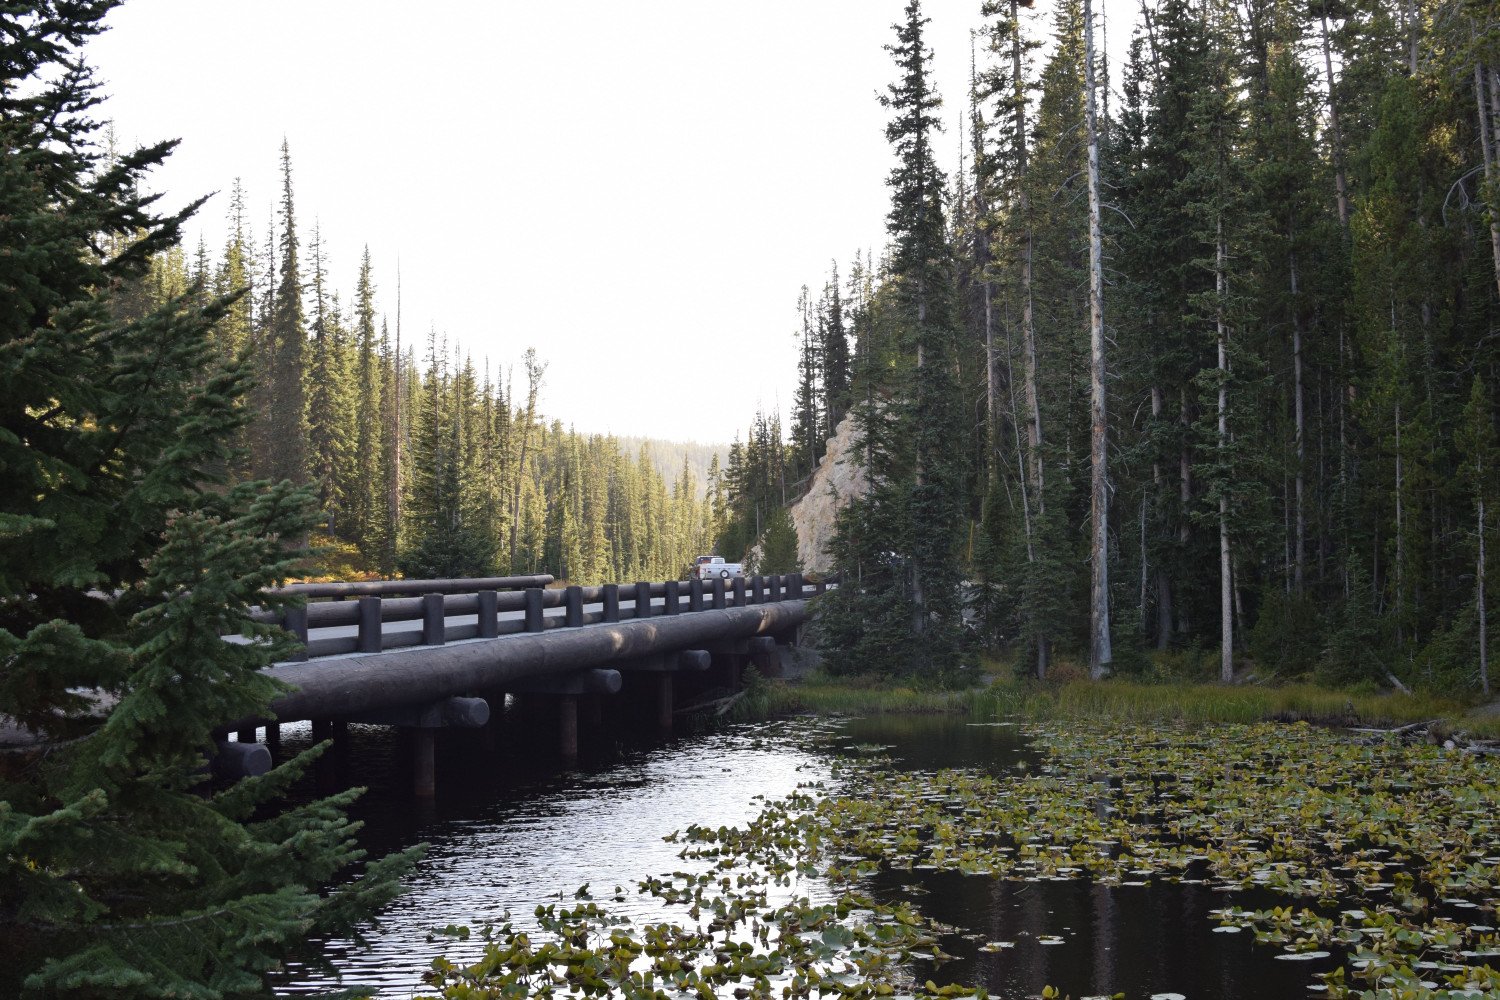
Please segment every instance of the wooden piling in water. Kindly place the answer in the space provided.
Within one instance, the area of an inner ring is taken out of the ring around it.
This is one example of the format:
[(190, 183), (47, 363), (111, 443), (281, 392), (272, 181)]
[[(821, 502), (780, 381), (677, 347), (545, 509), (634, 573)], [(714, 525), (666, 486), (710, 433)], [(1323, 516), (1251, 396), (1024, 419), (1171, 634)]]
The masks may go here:
[(560, 752), (566, 762), (574, 762), (578, 759), (579, 753), (578, 724), (578, 699), (576, 695), (563, 695), (559, 701), (559, 722)]
[(673, 728), (674, 700), (674, 674), (669, 671), (662, 671), (657, 676), (657, 721), (658, 729), (665, 735), (670, 734)]
[(414, 769), (413, 782), (413, 792), (416, 797), (429, 799), (435, 797), (435, 752), (436, 730), (429, 728), (416, 728), (411, 730), (413, 737), (413, 765)]

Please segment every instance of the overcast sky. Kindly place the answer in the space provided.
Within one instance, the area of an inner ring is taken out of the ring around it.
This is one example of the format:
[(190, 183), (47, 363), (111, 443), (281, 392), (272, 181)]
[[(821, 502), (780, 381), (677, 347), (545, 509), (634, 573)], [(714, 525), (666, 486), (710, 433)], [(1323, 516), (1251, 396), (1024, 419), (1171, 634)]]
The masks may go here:
[[(88, 51), (110, 97), (104, 109), (125, 144), (180, 136), (183, 144), (153, 182), (172, 205), (216, 190), (188, 241), (202, 233), (217, 255), (234, 177), (246, 186), (256, 239), (264, 241), (279, 193), (279, 148), (289, 142), (303, 254), (319, 222), (334, 285), (349, 302), (362, 249), (368, 243), (375, 263), (381, 307), (394, 328), (399, 257), (403, 338), (423, 340), (430, 327), (494, 367), (514, 367), (530, 345), (549, 363), (542, 409), (581, 430), (725, 443), (750, 423), (755, 407), (789, 409), (795, 373), (796, 299), (803, 282), (819, 290), (835, 257), (844, 273), (855, 250), (882, 247), (890, 155), (882, 132), (888, 115), (876, 99), (895, 75), (885, 46), (902, 0), (766, 0), (749, 6), (689, 0), (395, 3), (381, 0), (131, 0), (109, 16), (110, 29)], [(929, 37), (949, 131), (937, 140), (950, 170), (955, 163), (978, 0), (929, 0)], [(1109, 48), (1118, 52), (1129, 30), (1129, 2), (1109, 0)]]

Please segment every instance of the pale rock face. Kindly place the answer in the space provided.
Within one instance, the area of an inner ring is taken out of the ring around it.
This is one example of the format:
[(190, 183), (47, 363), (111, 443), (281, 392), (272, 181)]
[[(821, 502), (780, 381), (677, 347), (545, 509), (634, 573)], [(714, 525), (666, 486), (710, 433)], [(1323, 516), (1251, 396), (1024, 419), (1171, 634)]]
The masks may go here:
[(814, 473), (808, 492), (791, 507), (790, 515), (798, 537), (798, 558), (804, 572), (828, 573), (834, 568), (826, 548), (834, 535), (836, 514), (852, 500), (864, 496), (870, 488), (864, 467), (856, 459), (856, 420), (851, 412), (844, 417), (829, 440), (827, 450)]

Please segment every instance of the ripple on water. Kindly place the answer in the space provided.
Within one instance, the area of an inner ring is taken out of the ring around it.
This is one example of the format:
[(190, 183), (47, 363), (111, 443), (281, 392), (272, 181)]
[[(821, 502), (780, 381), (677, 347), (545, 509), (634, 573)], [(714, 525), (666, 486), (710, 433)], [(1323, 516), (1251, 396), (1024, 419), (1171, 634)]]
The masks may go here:
[[(531, 923), (535, 907), (572, 896), (586, 882), (593, 897), (634, 920), (661, 920), (665, 911), (660, 901), (634, 892), (638, 878), (706, 867), (677, 858), (682, 846), (662, 839), (694, 823), (709, 827), (744, 825), (761, 811), (757, 795), (776, 799), (793, 793), (800, 784), (827, 778), (827, 760), (800, 740), (767, 742), (768, 727), (748, 727), (633, 752), (599, 770), (547, 776), (536, 782), (494, 787), (494, 773), (476, 773), (472, 762), (440, 760), (445, 787), (459, 781), (490, 784), (490, 795), (474, 788), (424, 823), (412, 823), (413, 803), (391, 789), (404, 786), (398, 755), (385, 746), (399, 737), (376, 729), (357, 733), (356, 751), (373, 742), (392, 773), (372, 774), (362, 765), (357, 777), (372, 784), (372, 793), (357, 811), (367, 823), (372, 850), (383, 851), (422, 839), (430, 845), (427, 855), (409, 880), (409, 890), (389, 908), (364, 947), (343, 938), (317, 942), (319, 960), (291, 966), (277, 992), (289, 996), (319, 993), (334, 985), (364, 988), (382, 997), (407, 997), (421, 990), (421, 977), (438, 953), (462, 962), (480, 954), (480, 942), (430, 941), (429, 930), (456, 923), (477, 928), (511, 914), (520, 927)], [(624, 899), (614, 901), (616, 884)]]

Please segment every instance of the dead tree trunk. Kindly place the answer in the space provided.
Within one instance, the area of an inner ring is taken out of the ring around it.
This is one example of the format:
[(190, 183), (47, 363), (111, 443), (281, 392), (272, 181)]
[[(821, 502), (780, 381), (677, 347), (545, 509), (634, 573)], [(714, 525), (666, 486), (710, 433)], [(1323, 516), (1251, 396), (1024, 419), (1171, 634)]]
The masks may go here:
[(1344, 163), (1340, 121), (1335, 97), (1326, 0), (1321, 11), (1321, 37), (1325, 68), (1332, 146), (1332, 157), (1335, 170), (1334, 174), (1338, 214), (1344, 237), (1348, 239), (1348, 204), (1346, 175)]
[(1483, 157), (1486, 193), (1485, 199), (1490, 211), (1490, 230), (1496, 285), (1500, 290), (1500, 206), (1495, 203), (1500, 200), (1500, 180), (1496, 176), (1496, 137), (1493, 129), (1497, 102), (1500, 102), (1500, 92), (1492, 92), (1493, 74), (1487, 73), (1482, 63), (1476, 63), (1475, 70), (1476, 101), (1480, 127), (1479, 131)]
[[(1216, 311), (1217, 354), (1219, 377), (1217, 400), (1217, 445), (1220, 455), (1220, 469), (1224, 466), (1228, 440), (1227, 397), (1228, 375), (1228, 329), (1224, 315), (1224, 301), (1226, 294), (1226, 253), (1222, 218), (1217, 222), (1215, 269), (1217, 300)], [(1229, 528), (1228, 483), (1220, 482), (1218, 499), (1221, 600), (1221, 680), (1227, 684), (1233, 680), (1234, 595)]]
[(1297, 262), (1295, 252), (1290, 255), (1290, 285), (1292, 308), (1294, 394), (1295, 474), (1294, 480), (1295, 498), (1293, 552), (1293, 591), (1300, 596), (1304, 590), (1306, 518), (1305, 497), (1305, 416), (1303, 378), (1303, 349), (1300, 316)]
[[(1022, 74), (1022, 46), (1018, 0), (1011, 0), (1012, 74), (1014, 126), (1014, 150), (1017, 165), (1016, 184), (1021, 231), (1020, 248), (1021, 278), (1021, 318), (1024, 390), (1027, 414), (1026, 478), (1039, 516), (1045, 513), (1045, 476), (1041, 453), (1043, 430), (1038, 388), (1038, 361), (1033, 308), (1033, 258), (1034, 242), (1029, 187), (1025, 89)], [(1038, 680), (1046, 677), (1050, 662), (1050, 638), (1038, 628), (1035, 673)], [(1028, 533), (1028, 554), (1032, 553), (1032, 539)]]
[(1090, 671), (1095, 680), (1106, 675), (1112, 658), (1108, 594), (1108, 511), (1106, 369), (1103, 320), (1102, 260), (1099, 183), (1098, 144), (1095, 97), (1092, 0), (1084, 0), (1083, 8), (1085, 55), (1085, 106), (1089, 213), (1091, 430), (1091, 530)]

